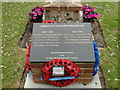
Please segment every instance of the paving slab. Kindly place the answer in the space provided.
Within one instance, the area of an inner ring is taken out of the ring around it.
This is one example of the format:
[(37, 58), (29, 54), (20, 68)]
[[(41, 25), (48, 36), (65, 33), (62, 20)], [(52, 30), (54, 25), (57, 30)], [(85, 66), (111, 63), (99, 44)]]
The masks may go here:
[(58, 87), (47, 84), (39, 83), (34, 83), (32, 76), (32, 73), (31, 72), (27, 74), (26, 81), (24, 87), (25, 88), (102, 88), (100, 80), (98, 74), (94, 76), (93, 75), (93, 79), (91, 83), (86, 85), (84, 85), (81, 83), (70, 83), (72, 84), (65, 87)]

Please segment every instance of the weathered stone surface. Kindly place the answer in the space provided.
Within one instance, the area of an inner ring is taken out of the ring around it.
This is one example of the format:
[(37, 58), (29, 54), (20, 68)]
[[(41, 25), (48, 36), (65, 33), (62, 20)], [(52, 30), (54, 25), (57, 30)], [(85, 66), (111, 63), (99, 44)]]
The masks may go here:
[(80, 18), (81, 14), (80, 16), (80, 11), (60, 11), (62, 12), (58, 11), (48, 11), (50, 12), (46, 12), (45, 20), (53, 20), (59, 23), (64, 23), (77, 22), (82, 22), (82, 18)]
[(80, 14), (81, 10), (80, 12), (81, 8), (81, 4), (75, 3), (52, 3), (45, 6), (46, 13), (45, 18), (45, 20), (52, 20), (50, 19), (54, 20), (59, 23), (63, 23), (78, 22), (82, 22), (81, 18), (80, 20), (81, 12)]
[(46, 3), (45, 8), (49, 9), (48, 8), (54, 7), (56, 8), (65, 7), (69, 7), (67, 8), (76, 7), (81, 8), (82, 6), (83, 5), (79, 2), (52, 2), (47, 4)]

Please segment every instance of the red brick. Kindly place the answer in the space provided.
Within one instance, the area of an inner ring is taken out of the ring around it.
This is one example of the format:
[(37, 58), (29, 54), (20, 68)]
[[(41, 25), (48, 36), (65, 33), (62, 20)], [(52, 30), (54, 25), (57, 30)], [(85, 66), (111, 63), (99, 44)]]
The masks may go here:
[(33, 78), (34, 82), (38, 83), (42, 81), (41, 80), (36, 78)]
[(84, 63), (76, 63), (77, 67), (82, 68), (94, 68), (94, 64), (93, 64), (89, 63), (91, 64), (87, 63), (86, 64)]
[(43, 66), (31, 66), (31, 68), (41, 68)]
[(80, 72), (78, 73), (82, 73), (83, 71), (80, 67)]
[(93, 80), (91, 79), (77, 79), (76, 82), (87, 83), (91, 82)]
[(82, 79), (76, 79), (76, 82), (82, 82)]
[[(80, 69), (80, 73), (79, 71), (80, 75), (80, 77), (75, 81), (77, 82), (86, 83), (91, 82), (92, 78), (92, 76), (94, 64), (92, 63), (88, 64), (90, 63), (77, 63), (77, 65)], [(41, 67), (42, 67), (44, 63), (31, 63), (31, 66), (34, 68), (31, 68), (32, 70), (34, 82), (37, 82), (38, 83), (42, 81), (38, 79), (40, 79), (41, 71)]]
[(31, 67), (34, 68), (41, 68), (42, 67), (44, 63), (31, 63)]
[(83, 69), (83, 73), (93, 73), (93, 69)]
[(33, 78), (37, 78), (40, 79), (41, 74), (33, 74)]
[(34, 73), (41, 73), (41, 68), (31, 68), (33, 74)]
[(91, 78), (92, 76), (92, 74), (80, 74), (80, 78)]

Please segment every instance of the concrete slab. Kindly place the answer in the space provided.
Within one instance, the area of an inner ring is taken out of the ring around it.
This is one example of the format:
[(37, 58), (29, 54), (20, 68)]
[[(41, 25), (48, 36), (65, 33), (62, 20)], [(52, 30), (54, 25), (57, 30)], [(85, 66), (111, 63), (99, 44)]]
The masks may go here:
[(98, 75), (98, 73), (95, 77), (94, 75), (92, 82), (90, 84), (84, 85), (81, 83), (72, 83), (71, 85), (64, 87), (58, 87), (47, 84), (38, 83), (34, 83), (32, 76), (32, 73), (28, 73), (30, 74), (27, 74), (26, 82), (25, 83), (24, 88), (102, 88)]

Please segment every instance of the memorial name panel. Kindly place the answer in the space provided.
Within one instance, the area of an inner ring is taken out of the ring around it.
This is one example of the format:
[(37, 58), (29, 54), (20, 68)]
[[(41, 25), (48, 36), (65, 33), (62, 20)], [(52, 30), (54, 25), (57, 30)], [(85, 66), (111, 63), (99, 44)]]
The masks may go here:
[(94, 62), (94, 55), (93, 50), (92, 39), (91, 24), (89, 23), (44, 23), (46, 24), (40, 23), (35, 23), (33, 27), (32, 44), (30, 59), (30, 62), (46, 62), (55, 59), (68, 59), (73, 61), (74, 62)]

